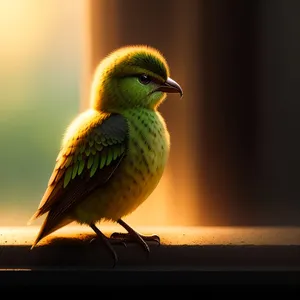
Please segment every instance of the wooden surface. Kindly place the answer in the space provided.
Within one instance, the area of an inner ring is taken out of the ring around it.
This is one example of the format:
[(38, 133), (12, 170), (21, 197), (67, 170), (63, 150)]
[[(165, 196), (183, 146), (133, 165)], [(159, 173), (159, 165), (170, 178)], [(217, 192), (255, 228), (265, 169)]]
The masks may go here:
[[(300, 228), (259, 228), (209, 227), (170, 227), (158, 228), (140, 227), (135, 229), (144, 234), (158, 234), (161, 239), (161, 246), (150, 245), (151, 251), (149, 257), (139, 245), (130, 244), (126, 247), (119, 245), (114, 247), (118, 255), (119, 260), (116, 266), (112, 269), (113, 261), (111, 255), (99, 244), (89, 242), (94, 235), (89, 228), (82, 226), (68, 226), (54, 233), (42, 242), (35, 249), (30, 250), (33, 241), (39, 229), (38, 227), (0, 227), (0, 281), (0, 285), (9, 286), (18, 284), (23, 285), (94, 285), (152, 285), (176, 284), (227, 283), (264, 283), (277, 283), (290, 282), (300, 284)], [(115, 231), (124, 232), (118, 227), (100, 226), (104, 233), (108, 235)]]
[[(189, 246), (206, 245), (300, 245), (300, 227), (208, 227), (179, 227), (172, 226), (168, 227), (135, 227), (135, 230), (143, 234), (157, 234), (160, 236), (162, 245), (191, 245)], [(6, 246), (8, 245), (15, 246), (19, 245), (30, 246), (34, 240), (39, 230), (39, 226), (28, 226), (26, 227), (0, 227), (0, 246)], [(94, 236), (94, 232), (86, 226), (74, 226), (70, 225), (63, 228), (57, 231), (41, 242), (40, 245), (51, 244), (56, 243), (59, 239), (63, 243), (67, 244), (71, 241), (79, 246), (84, 241)], [(125, 232), (123, 228), (119, 226), (113, 226), (106, 225), (98, 227), (108, 236), (113, 232)]]
[[(300, 269), (300, 228), (257, 228), (213, 227), (156, 227), (152, 228), (146, 227), (139, 227), (135, 229), (144, 234), (158, 234), (161, 239), (161, 245), (150, 245), (151, 252), (148, 257), (145, 252), (138, 244), (129, 244), (125, 247), (121, 245), (114, 246), (119, 258), (118, 264), (114, 269), (143, 268), (154, 270), (163, 268), (172, 269), (180, 268), (195, 269), (207, 268), (212, 269), (240, 269), (244, 268), (257, 269)], [(91, 244), (90, 240), (94, 237), (92, 230), (84, 226), (68, 226), (54, 233), (44, 240), (35, 248), (30, 250), (33, 241), (39, 229), (39, 227), (0, 227), (0, 269), (59, 269), (63, 268), (72, 269), (106, 269), (112, 267), (113, 260), (109, 253), (101, 244), (95, 243)], [(119, 227), (111, 226), (101, 226), (102, 231), (108, 236), (114, 231), (125, 232)]]

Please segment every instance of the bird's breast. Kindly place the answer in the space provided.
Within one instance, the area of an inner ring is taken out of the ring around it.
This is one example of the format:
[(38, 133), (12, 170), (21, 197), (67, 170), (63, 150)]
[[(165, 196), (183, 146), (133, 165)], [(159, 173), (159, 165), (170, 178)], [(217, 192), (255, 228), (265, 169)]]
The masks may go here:
[(126, 153), (118, 169), (111, 178), (106, 186), (102, 187), (90, 196), (77, 210), (78, 210), (76, 219), (86, 223), (94, 222), (102, 218), (107, 219), (116, 220), (133, 212), (141, 203), (145, 201), (155, 188), (161, 179), (169, 154), (169, 135), (164, 120), (158, 112), (146, 110), (132, 110), (124, 113), (129, 126), (129, 132), (128, 147)]
[(159, 182), (163, 174), (164, 169), (168, 159), (170, 141), (168, 132), (164, 120), (158, 112), (146, 110), (133, 110), (127, 112), (125, 116), (129, 125), (129, 138), (127, 154), (122, 163), (122, 172), (115, 178), (123, 188), (122, 196), (128, 208), (128, 213), (137, 208), (153, 191)]
[(164, 120), (158, 112), (146, 110), (133, 110), (128, 112), (127, 119), (129, 123), (129, 135), (128, 154), (126, 159), (128, 164), (129, 164), (134, 172), (140, 174), (141, 180), (144, 181), (148, 180), (153, 177), (160, 176), (164, 168), (168, 158), (169, 150), (169, 135)]

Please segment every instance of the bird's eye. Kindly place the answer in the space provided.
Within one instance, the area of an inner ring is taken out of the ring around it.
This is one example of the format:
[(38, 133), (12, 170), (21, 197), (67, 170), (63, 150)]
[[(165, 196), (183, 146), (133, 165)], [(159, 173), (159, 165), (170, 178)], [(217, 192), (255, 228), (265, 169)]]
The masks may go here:
[(144, 74), (140, 75), (138, 78), (140, 83), (146, 85), (150, 83), (151, 79), (148, 75)]

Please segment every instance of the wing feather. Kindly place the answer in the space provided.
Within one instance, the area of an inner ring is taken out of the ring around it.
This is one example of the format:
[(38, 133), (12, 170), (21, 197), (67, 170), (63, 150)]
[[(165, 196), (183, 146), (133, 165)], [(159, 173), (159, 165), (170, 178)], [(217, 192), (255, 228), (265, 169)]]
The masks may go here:
[(62, 214), (71, 207), (83, 200), (88, 193), (106, 182), (117, 168), (126, 152), (128, 133), (128, 125), (126, 119), (122, 116), (118, 114), (112, 114), (99, 119), (94, 125), (88, 128), (84, 127), (79, 134), (73, 136), (62, 148), (56, 160), (56, 164), (49, 180), (47, 188), (36, 212), (31, 219), (32, 220), (50, 211), (52, 216), (57, 216)]

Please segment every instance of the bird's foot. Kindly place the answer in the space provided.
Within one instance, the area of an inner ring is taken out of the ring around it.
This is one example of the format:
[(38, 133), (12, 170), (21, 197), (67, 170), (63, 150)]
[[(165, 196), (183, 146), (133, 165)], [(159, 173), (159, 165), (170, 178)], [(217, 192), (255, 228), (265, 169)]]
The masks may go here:
[(158, 235), (149, 235), (147, 236), (139, 234), (134, 235), (127, 233), (126, 233), (115, 232), (111, 234), (110, 239), (113, 243), (123, 243), (126, 247), (128, 243), (129, 244), (132, 244), (137, 243), (141, 244), (146, 251), (150, 253), (148, 245), (159, 246), (160, 244), (160, 239)]
[(90, 226), (94, 231), (97, 235), (97, 237), (92, 239), (89, 243), (94, 243), (100, 241), (105, 245), (112, 255), (114, 259), (114, 267), (118, 260), (118, 258), (116, 253), (112, 246), (113, 245), (122, 245), (127, 247), (127, 244), (132, 244), (136, 243), (143, 247), (143, 249), (147, 252), (148, 256), (150, 252), (149, 244), (160, 245), (160, 240), (159, 236), (155, 235), (151, 235), (145, 236), (138, 233), (134, 230), (127, 224), (123, 220), (119, 219), (118, 223), (126, 229), (129, 233), (121, 233), (115, 232), (108, 238), (97, 228), (95, 224), (90, 224)]
[[(110, 238), (106, 238), (107, 242), (109, 242), (111, 246), (112, 245), (118, 245), (116, 246), (120, 245), (126, 247), (127, 247), (127, 246), (126, 242), (121, 239)], [(95, 237), (90, 240), (90, 244), (95, 244), (99, 242), (101, 242), (97, 236)]]
[(148, 256), (150, 252), (150, 249), (147, 243), (148, 242), (149, 243), (153, 242), (157, 245), (160, 245), (160, 238), (156, 235), (145, 236), (141, 235), (138, 233), (125, 222), (121, 219), (120, 218), (117, 222), (129, 233), (113, 233), (110, 238), (113, 239), (120, 239), (125, 242), (129, 243), (136, 242), (143, 247), (143, 249), (147, 252)]
[(113, 248), (109, 238), (108, 238), (97, 228), (95, 224), (91, 224), (90, 227), (94, 230), (97, 235), (97, 236), (90, 241), (90, 243), (97, 243), (99, 242), (106, 246), (106, 249), (108, 249), (114, 259), (113, 268), (115, 267), (118, 261), (118, 257), (117, 254)]

